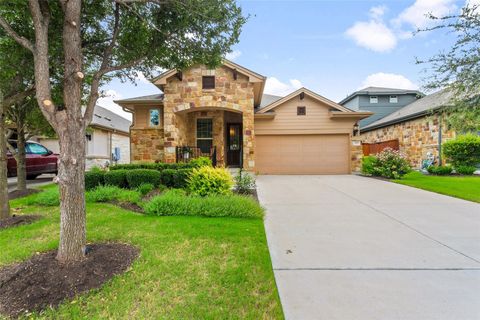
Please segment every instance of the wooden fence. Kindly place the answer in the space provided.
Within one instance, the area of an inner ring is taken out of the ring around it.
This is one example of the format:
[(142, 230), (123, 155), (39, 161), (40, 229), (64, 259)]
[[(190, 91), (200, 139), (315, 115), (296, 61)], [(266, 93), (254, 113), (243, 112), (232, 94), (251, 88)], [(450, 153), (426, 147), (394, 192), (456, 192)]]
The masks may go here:
[(386, 148), (390, 148), (394, 150), (399, 150), (399, 143), (398, 139), (393, 139), (395, 140), (391, 140), (374, 143), (362, 143), (363, 153), (366, 156), (372, 154), (376, 154), (382, 151)]

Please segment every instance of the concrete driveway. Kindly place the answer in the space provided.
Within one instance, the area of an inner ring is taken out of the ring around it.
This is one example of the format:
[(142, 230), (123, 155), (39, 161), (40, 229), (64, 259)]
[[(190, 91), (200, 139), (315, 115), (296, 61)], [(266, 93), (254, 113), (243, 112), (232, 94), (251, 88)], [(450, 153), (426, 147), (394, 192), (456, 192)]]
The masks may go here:
[(473, 203), (384, 181), (350, 175), (346, 176), (259, 176), (257, 180), (260, 201), (267, 209), (265, 225), (276, 280), (281, 300), (287, 319), (305, 320), (314, 319), (342, 320), (355, 319), (417, 320), (438, 319), (480, 319), (480, 204)]

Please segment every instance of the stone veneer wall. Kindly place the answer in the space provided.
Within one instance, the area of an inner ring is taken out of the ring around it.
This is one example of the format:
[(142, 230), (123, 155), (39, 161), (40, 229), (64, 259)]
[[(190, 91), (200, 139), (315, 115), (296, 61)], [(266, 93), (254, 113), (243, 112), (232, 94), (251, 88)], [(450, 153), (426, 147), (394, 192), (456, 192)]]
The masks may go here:
[(164, 130), (152, 128), (138, 129), (130, 128), (131, 162), (137, 162), (144, 161), (148, 162), (159, 161), (164, 161)]
[[(423, 159), (426, 159), (427, 152), (431, 152), (438, 158), (438, 147), (439, 119), (437, 114), (431, 116), (426, 116), (416, 119), (396, 124), (364, 133), (361, 136), (363, 142), (372, 143), (396, 139), (399, 139), (400, 151), (404, 153), (414, 168), (420, 168)], [(444, 142), (455, 137), (455, 132), (451, 130), (447, 130), (448, 127), (446, 123), (442, 123), (442, 140)]]
[(351, 137), (351, 145), (350, 149), (351, 161), (351, 171), (354, 172), (360, 172), (361, 170), (361, 163), (363, 156), (363, 151), (361, 137), (353, 136), (355, 137)]
[[(181, 80), (174, 76), (170, 78), (164, 88), (164, 118), (165, 140), (165, 162), (175, 162), (175, 147), (188, 143), (187, 138), (192, 127), (189, 123), (188, 112), (197, 111), (207, 111), (217, 108), (221, 110), (229, 110), (242, 113), (243, 131), (243, 160), (245, 169), (251, 169), (255, 166), (254, 159), (254, 100), (253, 85), (246, 76), (237, 72), (237, 79), (233, 79), (233, 70), (224, 66), (211, 70), (204, 66), (197, 66), (184, 71)], [(202, 76), (215, 76), (215, 90), (202, 90)], [(214, 138), (214, 144), (219, 145), (215, 139), (224, 139), (222, 134)], [(223, 146), (216, 151), (223, 154)]]

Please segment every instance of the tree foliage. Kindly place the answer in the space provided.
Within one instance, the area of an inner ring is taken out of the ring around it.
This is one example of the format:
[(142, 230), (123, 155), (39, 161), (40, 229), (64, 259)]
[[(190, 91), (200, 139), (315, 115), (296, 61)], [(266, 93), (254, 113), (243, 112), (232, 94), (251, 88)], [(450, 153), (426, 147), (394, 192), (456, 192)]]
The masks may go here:
[(429, 67), (426, 82), (426, 89), (444, 89), (453, 91), (451, 104), (443, 109), (447, 115), (446, 119), (450, 126), (460, 132), (467, 132), (480, 130), (480, 6), (466, 4), (458, 14), (439, 17), (430, 14), (429, 18), (434, 22), (434, 26), (419, 30), (417, 32), (430, 32), (436, 30), (443, 30), (455, 36), (454, 44), (447, 50), (438, 53), (432, 57), (425, 59), (417, 59), (417, 64), (425, 64)]

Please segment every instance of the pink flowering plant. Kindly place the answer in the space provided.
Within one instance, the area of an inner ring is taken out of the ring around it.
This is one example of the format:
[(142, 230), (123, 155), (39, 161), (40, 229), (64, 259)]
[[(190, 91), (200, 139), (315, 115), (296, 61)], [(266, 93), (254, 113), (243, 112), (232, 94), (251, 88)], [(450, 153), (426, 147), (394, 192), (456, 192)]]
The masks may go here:
[(390, 179), (399, 179), (412, 170), (404, 154), (398, 151), (394, 150), (390, 148), (385, 148), (382, 152), (378, 153), (371, 161), (371, 175), (384, 177)]

